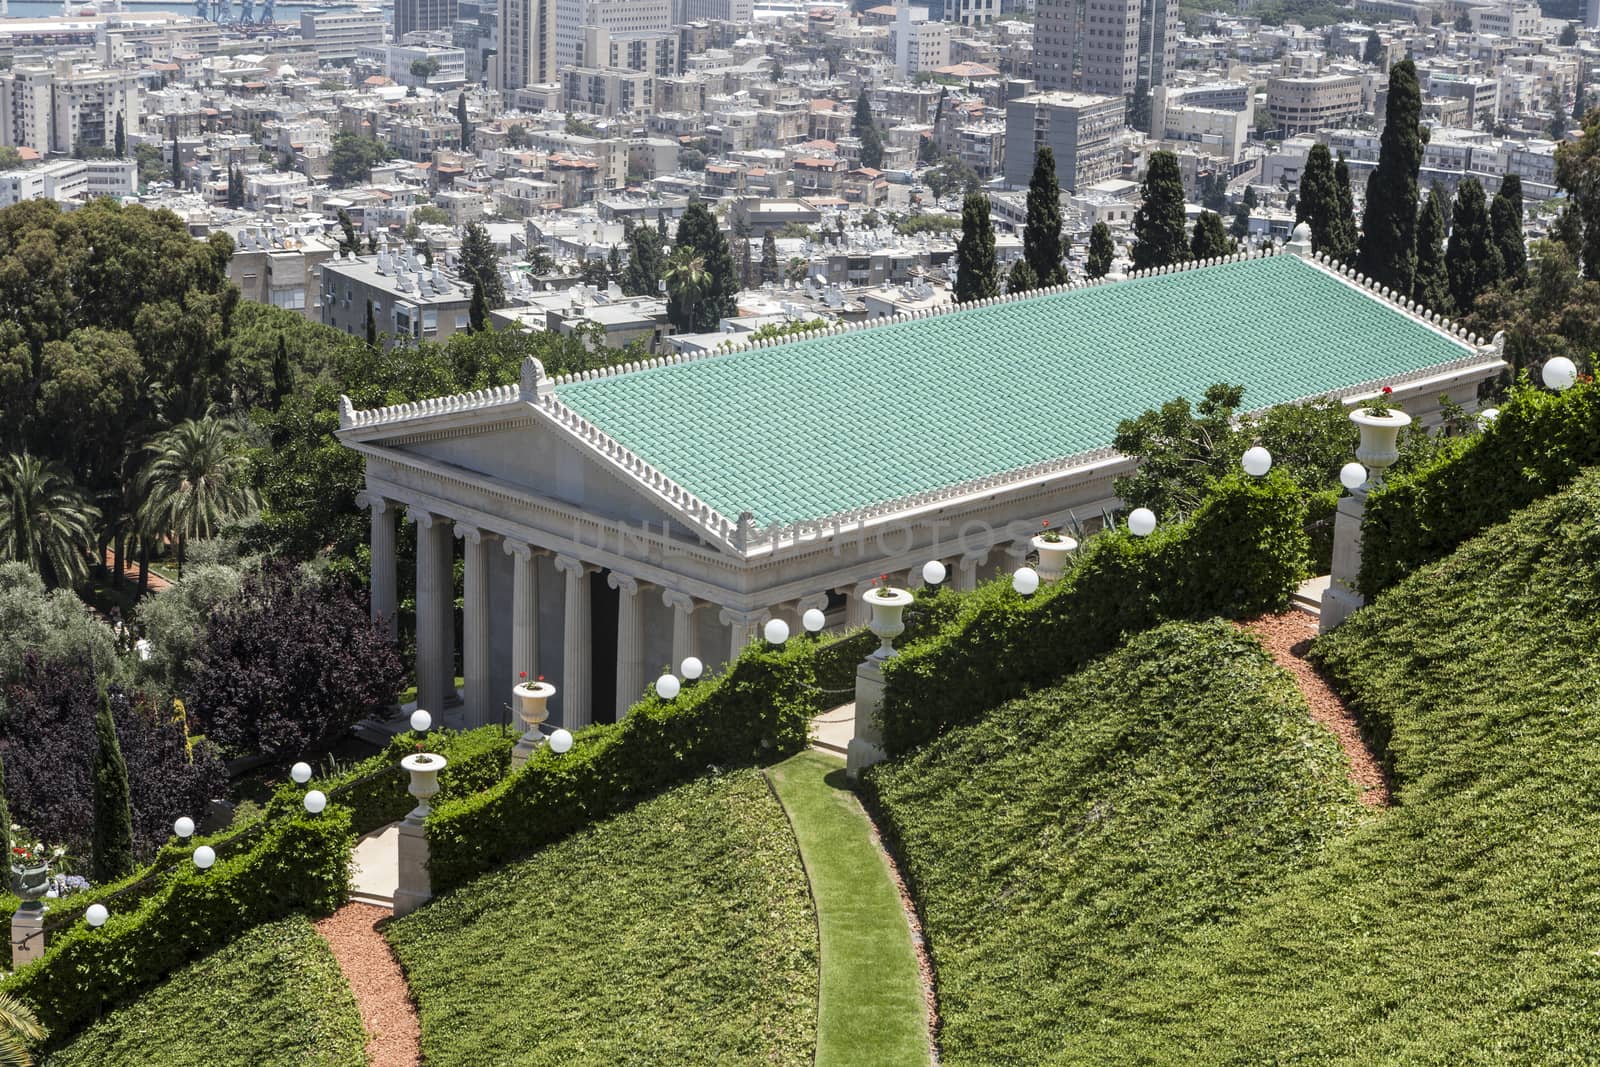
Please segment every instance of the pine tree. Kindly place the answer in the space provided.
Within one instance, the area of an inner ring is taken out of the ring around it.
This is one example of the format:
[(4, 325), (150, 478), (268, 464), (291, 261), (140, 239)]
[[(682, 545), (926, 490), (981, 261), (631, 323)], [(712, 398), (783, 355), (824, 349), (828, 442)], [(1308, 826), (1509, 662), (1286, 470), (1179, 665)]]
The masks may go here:
[(619, 246), (613, 245), (609, 250), (606, 261), (607, 271), (607, 280), (608, 284), (615, 282), (619, 283), (623, 273), (623, 266)]
[(1518, 284), (1523, 282), (1527, 275), (1527, 257), (1525, 236), (1523, 230), (1523, 197), (1520, 177), (1510, 173), (1503, 180), (1500, 188), (1491, 205), (1491, 222), (1495, 243), (1500, 252), (1504, 277)]
[(1353, 262), (1356, 256), (1359, 240), (1359, 233), (1354, 213), (1354, 206), (1349, 167), (1345, 156), (1341, 152), (1334, 166), (1334, 180), (1338, 195), (1338, 224), (1335, 228), (1336, 242), (1329, 254), (1344, 263)]
[(135, 863), (130, 792), (126, 767), (120, 748), (107, 692), (102, 689), (95, 724), (97, 747), (94, 764), (93, 801), (92, 880), (97, 883), (112, 882), (132, 872)]
[(1375, 281), (1403, 292), (1412, 290), (1415, 268), (1418, 195), (1417, 178), (1423, 151), (1419, 122), (1421, 102), (1415, 66), (1408, 58), (1391, 68), (1385, 125), (1380, 140), (1379, 163), (1369, 178), (1358, 260), (1359, 269)]
[(1196, 260), (1212, 259), (1233, 254), (1237, 249), (1236, 243), (1227, 233), (1223, 226), (1220, 215), (1214, 212), (1204, 211), (1197, 218), (1191, 241), (1190, 252), (1192, 258)]
[(1426, 198), (1417, 229), (1416, 267), (1411, 295), (1426, 310), (1443, 315), (1454, 314), (1454, 304), (1450, 294), (1449, 276), (1445, 256), (1446, 226), (1445, 222), (1447, 207), (1444, 195), (1436, 186)]
[(654, 296), (659, 293), (662, 264), (665, 256), (663, 248), (664, 240), (656, 228), (648, 226), (635, 226), (632, 231), (630, 237), (628, 262), (623, 271), (621, 283), (624, 293), (631, 296), (647, 295)]
[(1061, 231), (1060, 193), (1052, 148), (1042, 147), (1036, 152), (1033, 171), (1026, 198), (1026, 221), (1023, 236), (1023, 254), (1034, 280), (1034, 288), (1059, 284), (1064, 279), (1065, 271), (1062, 263), (1065, 253)]
[(964, 197), (962, 217), (962, 236), (956, 248), (957, 276), (955, 282), (955, 300), (960, 303), (997, 296), (999, 292), (994, 230), (991, 222), (989, 198), (981, 193), (969, 193)]
[(1150, 157), (1149, 167), (1143, 186), (1143, 201), (1133, 220), (1134, 243), (1131, 252), (1133, 269), (1142, 270), (1184, 262), (1189, 256), (1184, 205), (1184, 192), (1176, 156), (1172, 152), (1158, 151)]
[(1243, 197), (1243, 207), (1248, 211), (1253, 212), (1259, 205), (1258, 197), (1252, 184), (1246, 184), (1245, 191)]
[(1110, 272), (1115, 256), (1115, 248), (1108, 226), (1103, 222), (1096, 222), (1091, 229), (1087, 255), (1086, 272), (1091, 279), (1103, 278)]
[(1297, 224), (1303, 222), (1310, 227), (1313, 251), (1331, 253), (1339, 238), (1339, 201), (1331, 154), (1326, 146), (1319, 143), (1311, 147), (1299, 182), (1296, 215)]
[(715, 217), (702, 201), (694, 200), (689, 204), (680, 220), (676, 237), (676, 247), (689, 247), (704, 259), (704, 268), (710, 277), (708, 286), (698, 297), (683, 320), (691, 323), (693, 332), (705, 332), (717, 329), (721, 319), (737, 314), (737, 295), (739, 287), (735, 264), (726, 239), (719, 228)]
[(774, 284), (778, 282), (780, 269), (779, 265), (778, 254), (774, 232), (769, 229), (764, 236), (762, 242), (761, 279), (764, 284)]
[(1019, 294), (1040, 288), (1038, 279), (1025, 259), (1016, 263), (1008, 273), (1006, 290), (1007, 294)]
[(504, 307), (506, 303), (504, 288), (498, 269), (499, 255), (491, 239), (482, 225), (476, 222), (467, 224), (461, 244), (459, 274), (463, 281), (482, 290), (481, 296), (489, 309)]
[(870, 103), (864, 88), (858, 96), (852, 124), (852, 134), (860, 140), (860, 162), (863, 167), (875, 169), (881, 167), (883, 156), (883, 143), (872, 114)]
[(119, 111), (116, 116), (114, 131), (114, 140), (113, 145), (116, 158), (122, 158), (126, 156), (126, 138), (124, 115)]
[(1229, 234), (1236, 239), (1242, 239), (1248, 235), (1250, 215), (1248, 209), (1241, 205), (1234, 215), (1229, 227)]
[(1499, 250), (1494, 240), (1487, 202), (1482, 186), (1476, 179), (1469, 178), (1462, 181), (1457, 189), (1446, 256), (1452, 298), (1458, 311), (1463, 314), (1472, 311), (1479, 295), (1499, 281), (1503, 270)]

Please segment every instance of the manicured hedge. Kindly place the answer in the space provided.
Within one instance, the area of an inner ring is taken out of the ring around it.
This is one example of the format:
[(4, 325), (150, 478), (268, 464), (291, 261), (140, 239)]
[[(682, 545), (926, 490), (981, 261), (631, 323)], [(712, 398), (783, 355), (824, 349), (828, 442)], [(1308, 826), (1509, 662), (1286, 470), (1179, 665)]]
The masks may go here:
[(572, 751), (559, 757), (545, 747), (518, 770), (481, 794), (436, 805), (427, 823), (431, 879), (435, 893), (458, 886), (485, 871), (518, 858), (597, 819), (626, 808), (712, 766), (725, 767), (775, 761), (805, 746), (809, 720), (829, 706), (815, 684), (818, 643), (793, 639), (780, 649), (753, 643), (725, 674), (685, 687), (675, 701), (664, 702), (650, 696), (635, 706), (621, 723), (592, 726), (578, 734)]
[(299, 911), (330, 912), (349, 898), (351, 823), (349, 810), (331, 804), (321, 815), (287, 818), (270, 824), (247, 853), (219, 859), (209, 871), (199, 871), (191, 863), (174, 871), (159, 892), (131, 912), (114, 910), (111, 919), (97, 931), (82, 923), (55, 938), (44, 957), (0, 982), (0, 991), (19, 996), (31, 1004), (55, 1040), (62, 1040), (108, 1007), (128, 1000), (184, 964), (218, 948), (259, 924)]
[(1204, 504), (1186, 522), (1162, 527), (1145, 539), (1118, 529), (1086, 541), (1065, 577), (1028, 599), (1016, 595), (1007, 575), (965, 597), (944, 627), (922, 639), (902, 644), (901, 653), (884, 664), (885, 698), (881, 716), (886, 747), (892, 754), (904, 752), (1012, 697), (1054, 682), (1115, 646), (1124, 634), (1141, 631), (1163, 621), (1254, 614), (1283, 606), (1296, 581), (1304, 575), (1307, 561), (1306, 508), (1301, 490), (1279, 471), (1259, 480), (1238, 473), (1216, 483)]
[(1424, 564), (1440, 559), (1491, 525), (1505, 521), (1514, 511), (1570, 483), (1582, 468), (1600, 463), (1600, 388), (1585, 381), (1559, 394), (1536, 388), (1523, 381), (1501, 408), (1499, 417), (1479, 434), (1451, 443), (1430, 463), (1406, 475), (1393, 477), (1368, 499), (1363, 522), (1360, 589), (1369, 600)]

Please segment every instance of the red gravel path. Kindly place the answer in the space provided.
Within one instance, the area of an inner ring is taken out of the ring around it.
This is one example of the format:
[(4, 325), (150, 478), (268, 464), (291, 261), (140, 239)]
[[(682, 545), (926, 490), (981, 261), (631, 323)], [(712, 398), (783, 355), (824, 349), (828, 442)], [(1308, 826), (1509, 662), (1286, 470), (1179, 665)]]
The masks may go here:
[(1357, 786), (1361, 803), (1373, 807), (1388, 806), (1392, 800), (1389, 782), (1382, 766), (1362, 736), (1358, 720), (1304, 656), (1317, 631), (1316, 619), (1298, 610), (1278, 615), (1261, 617), (1241, 624), (1242, 628), (1256, 635), (1277, 664), (1291, 673), (1305, 698), (1313, 719), (1332, 732), (1347, 756), (1350, 780)]
[(419, 1022), (406, 980), (385, 938), (375, 927), (392, 914), (389, 909), (362, 903), (351, 903), (316, 924), (317, 931), (327, 940), (340, 968), (349, 983), (370, 1037), (366, 1046), (370, 1067), (419, 1067), (422, 1063)]

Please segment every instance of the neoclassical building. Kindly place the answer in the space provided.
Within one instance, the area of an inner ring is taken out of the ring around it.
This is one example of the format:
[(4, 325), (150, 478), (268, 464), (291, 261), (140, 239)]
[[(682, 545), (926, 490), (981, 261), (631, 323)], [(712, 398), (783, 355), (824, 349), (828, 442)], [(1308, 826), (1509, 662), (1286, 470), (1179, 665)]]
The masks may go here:
[(1250, 254), (831, 330), (694, 357), (672, 357), (553, 379), (530, 359), (518, 384), (371, 411), (341, 407), (339, 438), (366, 459), (364, 504), (371, 509), (373, 613), (394, 618), (396, 522), (417, 524), (417, 672), (419, 706), (440, 710), (454, 700), (454, 551), (463, 552), (463, 722), (496, 722), (521, 671), (558, 684), (557, 715), (567, 727), (611, 719), (635, 700), (659, 671), (694, 654), (712, 668), (756, 636), (763, 621), (822, 607), (833, 624), (861, 622), (859, 594), (879, 575), (916, 584), (924, 561), (941, 559), (960, 588), (1021, 563), (1040, 524), (1094, 526), (1118, 503), (1111, 485), (1132, 463), (1109, 447), (1119, 420), (1220, 381), (1245, 385), (1247, 403), (1260, 408), (1327, 394), (1353, 403), (1390, 385), (1397, 401), (1424, 424), (1438, 421), (1442, 397), (1473, 410), (1479, 384), (1503, 369), (1499, 348), (1311, 253), (1304, 238), (1279, 254)]

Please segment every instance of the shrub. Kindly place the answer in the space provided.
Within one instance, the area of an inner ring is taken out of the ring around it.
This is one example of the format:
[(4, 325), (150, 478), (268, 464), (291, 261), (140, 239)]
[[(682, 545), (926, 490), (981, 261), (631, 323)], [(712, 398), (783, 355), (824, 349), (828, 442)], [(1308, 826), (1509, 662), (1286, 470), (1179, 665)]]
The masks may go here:
[(108, 695), (103, 689), (99, 695), (99, 705), (94, 720), (96, 747), (93, 768), (93, 839), (91, 849), (94, 881), (109, 881), (126, 875), (134, 868), (133, 822), (127, 769), (118, 740)]
[[(182, 581), (140, 601), (133, 613), (134, 630), (150, 642), (149, 659), (139, 664), (139, 677), (170, 692), (186, 692), (192, 680), (195, 655), (201, 644), (208, 620), (215, 610), (237, 596), (241, 588), (242, 576), (238, 568), (208, 564), (197, 564), (192, 545)], [(196, 542), (206, 546), (213, 542)]]
[(192, 689), (194, 709), (207, 735), (231, 753), (298, 754), (346, 730), (372, 709), (393, 699), (405, 672), (399, 654), (385, 630), (370, 620), (365, 599), (342, 582), (308, 582), (292, 564), (278, 563), (247, 577), (239, 595), (225, 602), (213, 616), (195, 656), (196, 668)]
[(0, 685), (17, 681), (24, 675), (24, 655), (31, 652), (41, 659), (92, 664), (96, 676), (109, 679), (117, 676), (121, 663), (116, 655), (115, 640), (111, 628), (85, 609), (82, 601), (68, 589), (46, 592), (42, 580), (26, 563), (0, 563)]
[(1141, 539), (1122, 531), (1102, 533), (1086, 543), (1066, 576), (1028, 600), (1013, 594), (1008, 579), (995, 581), (963, 600), (953, 618), (930, 637), (903, 645), (900, 654), (884, 663), (885, 693), (881, 716), (886, 749), (901, 753), (1011, 697), (1055, 681), (1115, 646), (1124, 634), (1146, 629), (1164, 620), (1199, 619), (1221, 614), (1239, 617), (1283, 606), (1293, 585), (1305, 572), (1308, 545), (1302, 491), (1285, 475), (1274, 472), (1261, 480), (1235, 474), (1218, 482), (1192, 518)]
[(427, 824), (432, 887), (436, 893), (462, 884), (478, 874), (518, 858), (597, 819), (626, 808), (708, 768), (774, 761), (805, 746), (809, 720), (825, 708), (816, 686), (815, 660), (819, 644), (793, 639), (780, 649), (752, 644), (722, 676), (686, 686), (672, 703), (648, 695), (619, 723), (594, 726), (580, 732), (570, 753), (559, 757), (544, 746), (524, 766), (479, 795), (435, 805)]
[(0, 990), (26, 999), (58, 1042), (109, 1007), (128, 1000), (190, 960), (222, 946), (257, 925), (298, 911), (331, 912), (349, 897), (351, 826), (348, 810), (331, 805), (320, 816), (289, 819), (273, 824), (247, 853), (219, 860), (208, 872), (190, 866), (176, 870), (160, 892), (130, 913), (117, 913), (99, 930), (80, 925), (57, 937), (42, 958), (0, 982)]
[(1363, 520), (1360, 589), (1369, 600), (1427, 562), (1438, 560), (1487, 527), (1506, 520), (1514, 511), (1568, 484), (1583, 467), (1600, 464), (1600, 388), (1585, 381), (1560, 394), (1533, 388), (1525, 380), (1514, 390), (1495, 421), (1479, 435), (1451, 441), (1433, 461), (1406, 475), (1393, 476), (1368, 499)]

